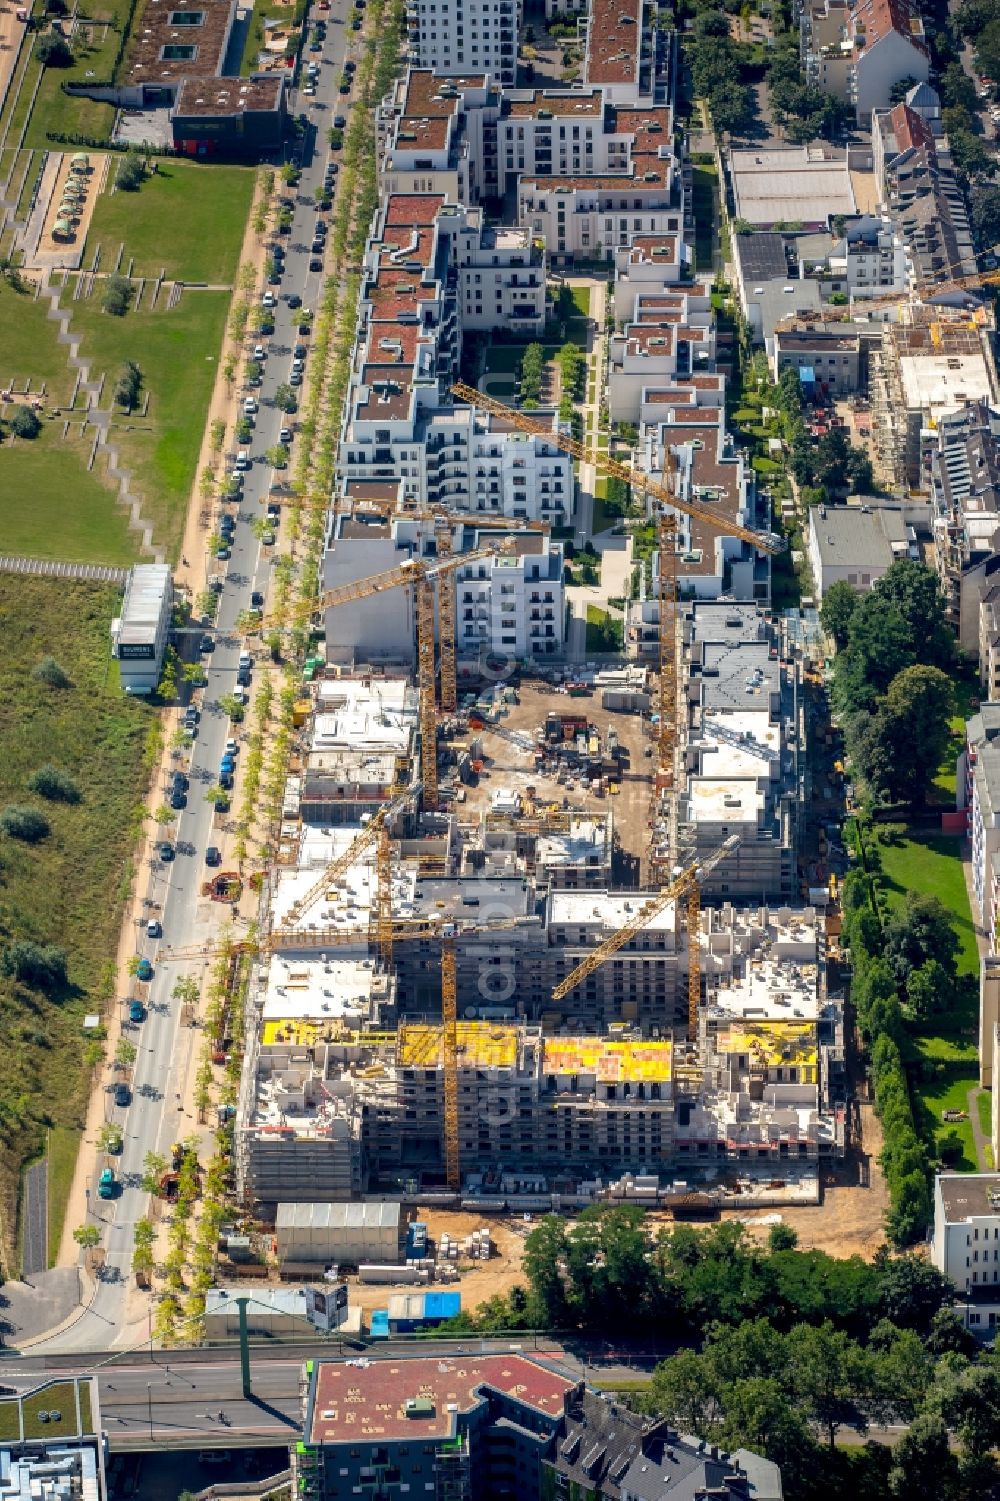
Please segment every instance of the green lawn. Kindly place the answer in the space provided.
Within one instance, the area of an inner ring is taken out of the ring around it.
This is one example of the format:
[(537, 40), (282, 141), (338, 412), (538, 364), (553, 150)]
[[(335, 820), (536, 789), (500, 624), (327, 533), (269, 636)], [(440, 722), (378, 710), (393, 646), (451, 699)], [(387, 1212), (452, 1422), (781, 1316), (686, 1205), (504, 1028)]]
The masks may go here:
[[(935, 1147), (949, 1133), (956, 1132), (963, 1142), (963, 1156), (954, 1166), (962, 1172), (977, 1169), (970, 1121), (947, 1123), (941, 1117), (946, 1109), (968, 1109), (968, 1092), (978, 1083), (978, 1056), (975, 1038), (976, 1020), (974, 1003), (945, 1017), (935, 1018), (935, 1032), (914, 1039), (910, 1073), (914, 1108), (918, 1128)], [(937, 896), (951, 912), (960, 944), (957, 963), (959, 974), (977, 975), (979, 971), (979, 956), (961, 859), (961, 844), (957, 837), (937, 835), (914, 827), (888, 826), (880, 831), (879, 849), (883, 868), (883, 890), (891, 908), (901, 907), (909, 890)]]
[[(961, 858), (961, 843), (957, 837), (930, 833), (910, 827), (903, 833), (892, 834), (891, 830), (884, 830), (879, 843), (888, 901), (892, 907), (902, 907), (907, 891), (918, 891), (937, 896), (952, 912), (960, 943), (958, 962), (959, 973), (979, 974), (979, 956)], [(894, 842), (886, 842), (887, 833)]]
[(46, 425), (37, 439), (0, 445), (0, 494), (8, 501), (2, 508), (5, 551), (46, 559), (126, 565), (140, 558), (138, 533), (128, 531), (126, 513), (118, 504), (114, 491), (100, 479), (97, 465), (91, 473), (86, 469), (90, 440), (61, 440), (62, 421), (58, 419)]
[(46, 316), (48, 300), (34, 300), (31, 295), (15, 293), (6, 282), (0, 282), (0, 327), (4, 331), (0, 340), (0, 386), (7, 387), (12, 381), (17, 389), (23, 389), (29, 376), (33, 388), (39, 388), (42, 382), (46, 382), (48, 399), (58, 405), (68, 402), (75, 381), (69, 370), (66, 350), (56, 341), (57, 325)]
[(70, 68), (45, 69), (32, 112), (25, 140), (27, 146), (52, 149), (54, 144), (49, 133), (79, 135), (102, 141), (109, 139), (116, 113), (114, 105), (85, 98), (70, 97), (63, 89), (64, 83), (82, 83), (89, 78), (106, 79), (111, 75), (118, 52), (121, 33), (137, 0), (96, 0), (93, 4), (81, 9), (80, 15), (88, 18), (75, 29), (73, 36), (74, 63)]
[(279, 3), (279, 0), (255, 0), (252, 18), (247, 34), (240, 70), (241, 74), (246, 76), (256, 71), (259, 57), (264, 45), (264, 19), (277, 19), (286, 27), (292, 24), (293, 20), (305, 7), (300, 4), (293, 9), (288, 5)]
[[(21, 1163), (44, 1152), (49, 1127), (81, 1130), (90, 1086), (81, 1028), (85, 1014), (102, 1011), (117, 993), (113, 963), (124, 902), (131, 880), (130, 859), (137, 831), (136, 812), (142, 802), (159, 733), (159, 718), (149, 705), (121, 694), (110, 653), (109, 628), (122, 600), (117, 588), (80, 582), (0, 575), (0, 803), (42, 806), (51, 832), (36, 845), (3, 838), (3, 904), (0, 910), (0, 943), (21, 940), (54, 946), (66, 953), (69, 984), (47, 992), (0, 975), (0, 1220), (10, 1253), (16, 1243), (15, 1202)], [(78, 804), (46, 802), (27, 787), (33, 772), (48, 762), (71, 774), (81, 794)], [(51, 687), (32, 678), (32, 669), (46, 656), (55, 657), (69, 681), (68, 687)]]
[(696, 271), (711, 271), (713, 267), (714, 240), (713, 231), (716, 174), (714, 166), (695, 166), (692, 170), (692, 191), (695, 229)]
[[(20, 1438), (22, 1421), (18, 1408), (23, 1411), (23, 1426), (25, 1439), (71, 1437), (92, 1431), (89, 1383), (86, 1379), (79, 1383), (73, 1380), (54, 1381), (19, 1398), (0, 1399), (0, 1440), (15, 1441)], [(79, 1385), (80, 1410), (78, 1419), (76, 1393)], [(38, 1417), (39, 1412), (45, 1412), (48, 1416), (43, 1424)]]
[(578, 316), (584, 319), (590, 317), (592, 287), (587, 286), (571, 285), (570, 289), (573, 302)]
[(49, 1132), (47, 1153), (48, 1165), (47, 1180), (48, 1190), (49, 1248), (49, 1263), (52, 1267), (57, 1261), (64, 1227), (67, 1204), (83, 1132), (78, 1127), (55, 1127)]
[(975, 672), (969, 665), (963, 665), (952, 676), (957, 712), (949, 721), (950, 738), (943, 760), (934, 779), (928, 802), (954, 809), (956, 789), (956, 762), (965, 745), (965, 731), (966, 721), (975, 711), (974, 702), (978, 702), (982, 690)]
[(187, 503), (195, 478), (206, 413), (209, 405), (230, 301), (227, 293), (186, 291), (180, 303), (168, 312), (163, 299), (155, 312), (134, 311), (119, 319), (103, 313), (97, 297), (72, 303), (72, 330), (81, 334), (81, 355), (90, 361), (92, 376), (103, 370), (113, 384), (126, 358), (138, 362), (150, 400), (147, 416), (117, 417), (112, 433), (125, 464), (135, 476), (135, 490), (143, 496), (143, 512), (153, 524), (155, 540), (175, 558), (179, 548)]
[(162, 159), (157, 165), (157, 172), (135, 193), (105, 191), (96, 202), (85, 251), (85, 264), (90, 264), (97, 243), (102, 245), (102, 263), (106, 270), (116, 262), (120, 244), (125, 243), (124, 269), (132, 257), (134, 276), (157, 276), (162, 269), (169, 279), (231, 286), (234, 279), (254, 187), (254, 172), (249, 168), (195, 164)]
[(591, 652), (617, 652), (623, 650), (624, 630), (622, 618), (596, 606), (588, 605), (586, 613), (586, 651)]

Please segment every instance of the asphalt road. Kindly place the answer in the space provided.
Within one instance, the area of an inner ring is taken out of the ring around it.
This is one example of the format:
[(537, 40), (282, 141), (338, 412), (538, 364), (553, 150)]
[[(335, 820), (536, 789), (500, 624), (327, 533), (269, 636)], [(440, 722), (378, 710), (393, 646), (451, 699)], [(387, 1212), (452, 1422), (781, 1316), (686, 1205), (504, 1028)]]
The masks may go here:
[(22, 1274), (26, 1276), (45, 1271), (48, 1265), (47, 1200), (47, 1160), (43, 1158), (26, 1169), (24, 1181), (22, 1266)]
[[(88, 1195), (89, 1214), (101, 1229), (107, 1261), (90, 1303), (66, 1329), (33, 1347), (38, 1350), (87, 1351), (111, 1348), (122, 1335), (135, 1221), (146, 1211), (146, 1197), (140, 1187), (145, 1157), (152, 1150), (168, 1156), (171, 1144), (191, 1129), (179, 1105), (183, 1076), (197, 1044), (197, 1033), (182, 1026), (172, 990), (179, 973), (203, 974), (208, 961), (169, 961), (169, 949), (212, 943), (221, 909), (201, 896), (207, 846), (222, 843), (212, 805), (205, 801), (205, 790), (217, 782), (225, 740), (234, 731), (217, 702), (236, 686), (238, 656), (245, 644), (234, 632), (239, 615), (249, 607), (252, 590), (267, 594), (273, 548), (263, 546), (253, 534), (251, 522), (263, 516), (273, 473), (263, 453), (278, 442), (280, 426), (294, 422), (273, 405), (277, 386), (288, 382), (295, 343), (311, 343), (296, 332), (300, 314), (287, 306), (287, 296), (297, 293), (305, 307), (316, 310), (323, 273), (308, 270), (317, 211), (313, 196), (332, 157), (325, 136), (335, 114), (345, 109), (337, 85), (350, 44), (361, 40), (346, 28), (347, 0), (332, 0), (330, 12), (312, 14), (328, 23), (323, 52), (303, 54), (303, 76), (309, 60), (319, 64), (315, 98), (290, 95), (290, 113), (303, 112), (309, 122), (301, 139), (292, 143), (302, 163), (302, 178), (296, 189), (286, 188), (283, 196), (295, 199), (292, 233), (279, 238), (285, 249), (285, 267), (280, 286), (267, 288), (276, 298), (274, 335), (259, 340), (266, 348), (261, 386), (254, 393), (259, 404), (240, 506), (229, 505), (236, 522), (229, 560), (211, 565), (222, 582), (214, 651), (204, 658), (208, 683), (195, 697), (201, 704), (201, 719), (190, 760), (187, 802), (171, 832), (177, 856), (170, 864), (155, 858), (149, 877), (150, 914), (162, 921), (163, 940), (148, 939), (141, 928), (136, 949), (155, 966), (151, 983), (137, 987), (146, 993), (146, 1018), (140, 1023), (125, 1022), (123, 1032), (138, 1048), (128, 1107), (114, 1107), (112, 1079), (108, 1080), (107, 1117), (123, 1124), (124, 1146), (114, 1165), (119, 1182), (116, 1198), (100, 1201), (96, 1189), (102, 1161), (95, 1163)], [(233, 797), (239, 796), (239, 756)], [(240, 408), (246, 391), (233, 396)], [(257, 339), (248, 339), (247, 359)]]

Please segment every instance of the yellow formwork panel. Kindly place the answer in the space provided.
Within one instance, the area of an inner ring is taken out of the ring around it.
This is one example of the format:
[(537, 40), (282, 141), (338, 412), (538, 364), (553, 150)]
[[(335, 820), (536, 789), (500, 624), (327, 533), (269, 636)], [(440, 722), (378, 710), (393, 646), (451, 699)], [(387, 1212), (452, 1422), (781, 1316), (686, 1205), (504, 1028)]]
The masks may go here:
[[(514, 1067), (517, 1061), (518, 1031), (513, 1027), (499, 1027), (488, 1023), (458, 1022), (457, 1027), (457, 1048), (460, 1067), (493, 1068)], [(397, 1066), (435, 1068), (443, 1065), (443, 1030), (441, 1026), (405, 1025), (398, 1030)]]
[(349, 1030), (341, 1019), (312, 1020), (299, 1018), (266, 1020), (261, 1028), (261, 1043), (262, 1047), (289, 1046), (311, 1047), (328, 1039), (346, 1036)]
[(545, 1038), (542, 1071), (544, 1075), (593, 1074), (602, 1083), (668, 1082), (672, 1073), (672, 1044), (669, 1040), (653, 1041), (622, 1040), (599, 1037), (559, 1038)]
[(815, 1022), (777, 1019), (764, 1022), (735, 1022), (718, 1033), (719, 1050), (728, 1053), (749, 1053), (754, 1060), (766, 1064), (769, 1068), (788, 1065), (807, 1068), (816, 1066), (818, 1053), (817, 1030)]

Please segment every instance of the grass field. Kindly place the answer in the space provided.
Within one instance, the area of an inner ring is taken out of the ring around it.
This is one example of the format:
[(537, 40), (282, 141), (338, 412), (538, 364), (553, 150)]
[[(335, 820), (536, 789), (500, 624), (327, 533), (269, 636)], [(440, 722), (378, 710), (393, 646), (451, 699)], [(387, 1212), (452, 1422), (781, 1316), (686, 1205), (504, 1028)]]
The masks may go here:
[[(977, 1167), (970, 1121), (947, 1123), (942, 1118), (944, 1110), (967, 1110), (969, 1090), (978, 1082), (975, 1005), (933, 1019), (934, 1030), (915, 1039), (911, 1083), (918, 1129), (937, 1145), (945, 1135), (956, 1132), (963, 1142), (963, 1156), (954, 1166), (961, 1171), (974, 1171)], [(912, 827), (900, 828), (893, 826), (881, 832), (880, 844), (885, 890), (891, 908), (901, 907), (909, 890), (937, 896), (952, 914), (953, 925), (960, 942), (957, 963), (960, 975), (978, 975), (979, 955), (965, 881), (959, 840)]]
[(64, 1227), (67, 1205), (83, 1131), (75, 1127), (55, 1127), (49, 1132), (47, 1149), (48, 1169), (47, 1175), (48, 1193), (49, 1266), (56, 1265)]
[(949, 720), (950, 739), (943, 760), (934, 779), (928, 801), (943, 806), (954, 808), (956, 788), (956, 762), (965, 745), (965, 728), (967, 719), (975, 712), (974, 701), (978, 702), (981, 688), (974, 670), (966, 664), (952, 674), (952, 682), (956, 700), (957, 713)]
[(139, 559), (139, 536), (128, 529), (126, 516), (110, 487), (86, 467), (91, 440), (61, 440), (61, 421), (46, 424), (37, 440), (6, 443), (0, 448), (0, 495), (9, 499), (2, 507), (4, 551), (46, 559), (126, 565)]
[[(71, 1437), (93, 1431), (88, 1383), (79, 1385), (80, 1410), (77, 1414), (77, 1382), (69, 1380), (52, 1382), (42, 1388), (19, 1399), (13, 1398), (0, 1401), (0, 1440), (16, 1441), (20, 1439), (22, 1423), (25, 1439)], [(40, 1411), (48, 1415), (44, 1423), (37, 1418)]]
[(693, 166), (692, 173), (692, 190), (695, 231), (696, 271), (711, 271), (713, 266), (714, 238), (713, 234), (716, 175), (714, 166)]
[(57, 325), (47, 317), (48, 300), (34, 300), (30, 295), (15, 293), (6, 282), (0, 282), (0, 327), (4, 331), (0, 342), (0, 386), (6, 388), (12, 381), (16, 389), (22, 390), (30, 377), (32, 387), (38, 389), (45, 381), (49, 401), (61, 405), (69, 401), (75, 379), (70, 374), (65, 350), (56, 342)]
[(97, 298), (72, 303), (72, 330), (81, 334), (81, 355), (90, 362), (92, 378), (104, 370), (112, 385), (126, 359), (138, 362), (150, 400), (147, 416), (117, 417), (111, 433), (125, 464), (135, 476), (134, 488), (143, 498), (143, 512), (153, 524), (155, 540), (174, 558), (179, 549), (186, 507), (195, 477), (206, 413), (211, 397), (229, 304), (228, 293), (186, 292), (177, 306), (168, 311), (163, 302), (155, 312), (134, 311), (119, 319), (103, 313)]
[[(146, 703), (121, 695), (109, 650), (109, 624), (121, 601), (117, 590), (106, 586), (0, 575), (0, 793), (0, 805), (25, 804), (42, 807), (51, 827), (48, 836), (35, 845), (3, 837), (3, 901), (0, 910), (0, 947), (17, 940), (55, 946), (67, 955), (68, 985), (49, 993), (8, 976), (0, 976), (0, 1221), (8, 1250), (15, 1245), (14, 1207), (21, 1163), (44, 1150), (48, 1128), (82, 1129), (90, 1076), (83, 1055), (82, 1020), (88, 1012), (100, 1011), (116, 991), (113, 963), (123, 905), (131, 879), (130, 854), (137, 831), (137, 818), (159, 734), (159, 719)], [(32, 773), (49, 762), (72, 775), (82, 796), (77, 804), (46, 802), (27, 788)], [(68, 677), (69, 686), (55, 689), (31, 677), (35, 664), (51, 654)]]
[(156, 174), (145, 181), (137, 193), (102, 193), (95, 205), (85, 251), (85, 264), (89, 265), (98, 242), (102, 247), (102, 262), (115, 261), (120, 244), (125, 243), (124, 269), (132, 257), (134, 276), (157, 276), (163, 269), (168, 279), (229, 286), (234, 279), (255, 181), (253, 170), (237, 167), (209, 166), (167, 160), (159, 162)]

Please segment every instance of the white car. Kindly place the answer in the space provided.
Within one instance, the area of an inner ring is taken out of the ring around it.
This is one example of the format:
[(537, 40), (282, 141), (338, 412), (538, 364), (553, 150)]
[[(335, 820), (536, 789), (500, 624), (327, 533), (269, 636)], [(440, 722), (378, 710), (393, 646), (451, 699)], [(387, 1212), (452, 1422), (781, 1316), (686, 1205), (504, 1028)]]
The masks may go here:
[(260, 343), (258, 343), (254, 346), (253, 357), (257, 362), (264, 360), (266, 356), (266, 352), (265, 347)]
[(277, 300), (272, 292), (266, 291), (261, 298), (262, 306), (269, 308), (275, 308)]
[(237, 685), (232, 691), (232, 697), (238, 704), (246, 706), (249, 696), (247, 691), (244, 687)]
[(225, 751), (227, 755), (236, 755), (239, 751), (239, 743), (236, 738), (230, 737), (225, 741)]

